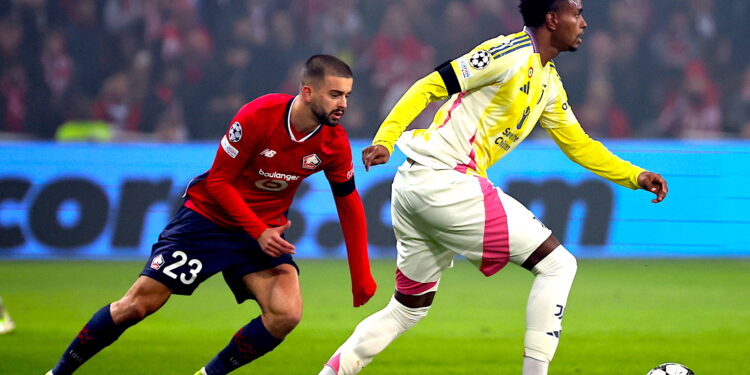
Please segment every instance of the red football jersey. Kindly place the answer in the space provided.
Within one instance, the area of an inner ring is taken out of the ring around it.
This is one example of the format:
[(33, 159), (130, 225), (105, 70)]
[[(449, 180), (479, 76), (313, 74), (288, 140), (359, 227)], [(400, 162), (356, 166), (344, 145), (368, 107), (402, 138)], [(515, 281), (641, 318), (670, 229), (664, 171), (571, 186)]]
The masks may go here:
[(312, 132), (300, 138), (293, 131), (290, 117), (291, 107), (295, 97), (281, 94), (271, 94), (260, 97), (245, 105), (238, 111), (221, 142), (211, 169), (195, 179), (188, 188), (186, 205), (216, 223), (225, 227), (242, 228), (256, 238), (269, 226), (283, 225), (287, 221), (285, 214), (292, 203), (294, 194), (305, 177), (322, 170), (329, 181), (337, 183), (346, 182), (354, 177), (351, 149), (346, 132), (342, 126), (319, 126)]

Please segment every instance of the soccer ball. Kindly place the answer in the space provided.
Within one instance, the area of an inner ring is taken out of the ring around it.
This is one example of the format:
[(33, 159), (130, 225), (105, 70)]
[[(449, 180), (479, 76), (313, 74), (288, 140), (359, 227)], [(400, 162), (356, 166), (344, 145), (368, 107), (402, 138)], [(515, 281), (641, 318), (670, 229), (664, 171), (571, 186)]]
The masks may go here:
[(694, 375), (693, 371), (683, 365), (676, 363), (664, 363), (660, 365), (649, 371), (647, 375)]

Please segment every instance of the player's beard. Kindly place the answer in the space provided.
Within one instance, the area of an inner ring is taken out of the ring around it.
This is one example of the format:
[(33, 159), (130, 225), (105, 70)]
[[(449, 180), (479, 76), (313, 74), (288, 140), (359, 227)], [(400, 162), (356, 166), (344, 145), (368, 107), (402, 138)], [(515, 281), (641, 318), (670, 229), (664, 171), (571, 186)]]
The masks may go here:
[(333, 113), (340, 112), (339, 118), (343, 116), (344, 112), (344, 109), (336, 109), (332, 111), (327, 113), (324, 109), (320, 107), (315, 104), (314, 103), (311, 107), (313, 113), (320, 124), (327, 126), (335, 126), (339, 124), (339, 119), (333, 118)]

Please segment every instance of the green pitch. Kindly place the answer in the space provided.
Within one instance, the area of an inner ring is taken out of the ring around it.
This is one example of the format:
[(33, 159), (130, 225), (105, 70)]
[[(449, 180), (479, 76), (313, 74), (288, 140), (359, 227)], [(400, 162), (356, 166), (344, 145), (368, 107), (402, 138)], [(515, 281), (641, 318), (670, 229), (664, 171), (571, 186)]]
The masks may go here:
[[(562, 342), (550, 370), (554, 375), (581, 375), (645, 374), (652, 366), (669, 361), (685, 363), (699, 375), (719, 374), (750, 375), (750, 260), (582, 260), (565, 315)], [(463, 260), (445, 274), (434, 307), (427, 318), (400, 338), (362, 372), (368, 374), (520, 374), (525, 302), (533, 278), (530, 273), (512, 265), (488, 280)], [(0, 375), (42, 375), (54, 364), (75, 334), (97, 309), (121, 296), (139, 273), (143, 262), (5, 262), (0, 262), (0, 294), (18, 326), (13, 334), (0, 336)], [(223, 347), (236, 330), (260, 313), (255, 303), (236, 304), (220, 276), (202, 285), (192, 297), (174, 296), (162, 310), (125, 333), (119, 340), (81, 368), (78, 374), (136, 374), (191, 375)], [(372, 301), (362, 308), (352, 309), (346, 261), (322, 261), (304, 260), (300, 262), (305, 306), (303, 321), (277, 350), (236, 372), (240, 374), (315, 374), (361, 319), (384, 306), (393, 290), (393, 261), (376, 261), (373, 266), (380, 288)]]

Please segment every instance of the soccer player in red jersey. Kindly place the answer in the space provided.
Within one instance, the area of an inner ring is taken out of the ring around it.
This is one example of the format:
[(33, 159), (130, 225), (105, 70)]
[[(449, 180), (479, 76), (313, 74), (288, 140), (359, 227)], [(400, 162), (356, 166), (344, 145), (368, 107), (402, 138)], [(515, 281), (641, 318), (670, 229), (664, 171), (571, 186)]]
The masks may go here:
[(238, 330), (224, 349), (195, 374), (212, 375), (226, 374), (274, 349), (299, 322), (303, 310), (297, 266), (292, 258), (296, 248), (281, 235), (291, 226), (285, 215), (291, 204), (294, 193), (304, 178), (319, 171), (324, 171), (332, 190), (341, 222), (348, 255), (354, 306), (364, 305), (376, 291), (376, 285), (371, 275), (367, 250), (366, 220), (362, 203), (354, 183), (351, 150), (345, 130), (338, 124), (346, 109), (353, 83), (352, 72), (346, 63), (331, 55), (315, 55), (306, 62), (298, 96), (272, 94), (263, 96), (243, 106), (235, 116), (221, 142), (211, 169), (192, 181), (185, 194), (185, 203), (160, 235), (140, 277), (123, 297), (95, 313), (66, 350), (58, 363), (47, 375), (66, 375), (72, 373), (87, 360), (117, 339), (125, 330), (160, 309), (172, 294), (190, 295), (200, 283), (220, 271), (239, 304), (246, 299), (255, 299), (263, 313)]

